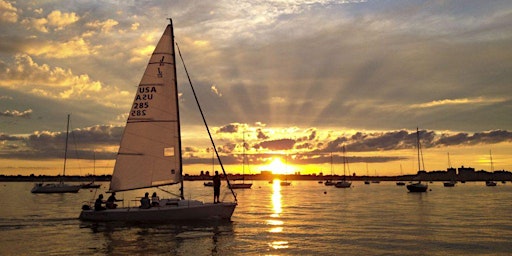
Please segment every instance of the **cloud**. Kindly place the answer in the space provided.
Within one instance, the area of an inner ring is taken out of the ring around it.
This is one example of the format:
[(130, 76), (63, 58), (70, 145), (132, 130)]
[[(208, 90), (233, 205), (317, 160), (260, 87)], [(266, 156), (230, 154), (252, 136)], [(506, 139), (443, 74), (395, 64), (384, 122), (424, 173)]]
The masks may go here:
[[(108, 19), (104, 21), (99, 21), (97, 20), (90, 22), (87, 23), (86, 26), (95, 29), (99, 29), (102, 33), (106, 33), (107, 34), (111, 32), (113, 28), (119, 24), (119, 22), (115, 20), (111, 19)], [(138, 26), (139, 25), (133, 24), (132, 27), (133, 30), (135, 30)]]
[(222, 97), (222, 93), (219, 92), (218, 88), (214, 85), (211, 86), (211, 91), (217, 95), (217, 96)]
[(62, 12), (58, 10), (53, 10), (47, 17), (49, 27), (50, 26), (56, 27), (55, 28), (55, 30), (61, 30), (65, 28), (65, 27), (78, 21), (79, 17), (74, 12), (68, 13), (62, 13)]
[(63, 59), (73, 57), (85, 56), (96, 55), (100, 47), (98, 46), (95, 47), (90, 45), (84, 38), (78, 37), (73, 37), (67, 41), (57, 42), (53, 41), (31, 40), (27, 41), (22, 47), (24, 52), (30, 55), (43, 56), (49, 58)]
[[(35, 159), (49, 159), (62, 158), (66, 136), (66, 132), (37, 131), (28, 136), (13, 136), (0, 134), (0, 155), (5, 158), (16, 159), (32, 158)], [(99, 159), (114, 159), (120, 140), (124, 128), (117, 126), (95, 125), (95, 126), (71, 130), (69, 136), (69, 145), (75, 145), (74, 154), (77, 157), (83, 159), (93, 159), (93, 153)]]
[[(68, 13), (64, 13), (58, 10), (54, 10), (47, 15), (47, 17), (39, 18), (26, 18), (22, 20), (21, 24), (25, 25), (27, 29), (34, 29), (41, 32), (46, 33), (50, 32), (49, 28), (51, 28), (55, 31), (63, 30), (66, 27), (76, 22), (80, 19), (75, 12)], [(41, 14), (42, 10), (37, 8), (34, 12), (37, 14)]]
[(230, 124), (223, 126), (218, 129), (218, 132), (223, 133), (237, 133), (239, 129), (240, 125), (241, 124), (233, 123), (235, 124)]
[(296, 142), (292, 139), (277, 139), (275, 140), (263, 141), (263, 142), (255, 144), (253, 147), (258, 149), (263, 148), (261, 149), (275, 150), (279, 151), (280, 150), (288, 150), (292, 149)]
[[(68, 98), (72, 97), (80, 98), (87, 97), (87, 93), (92, 93), (99, 92), (102, 88), (101, 82), (93, 81), (86, 75), (75, 76), (71, 70), (58, 67), (52, 68), (46, 64), (40, 65), (32, 60), (31, 56), (25, 55), (16, 55), (15, 64), (13, 67), (9, 67), (0, 74), (2, 81), (0, 81), (0, 86), (4, 86), (19, 90), (21, 89), (35, 93), (57, 98)], [(38, 85), (36, 88), (33, 87), (34, 83)]]
[(21, 111), (22, 112), (15, 110), (7, 110), (3, 112), (0, 112), (0, 118), (1, 116), (8, 117), (17, 117), (30, 118), (31, 112), (32, 114), (32, 109), (27, 109), (29, 110)]
[(450, 99), (438, 100), (425, 103), (415, 104), (414, 104), (409, 107), (414, 108), (427, 108), (445, 106), (454, 105), (458, 105), (481, 104), (491, 104), (504, 102), (508, 101), (508, 99), (502, 98), (493, 98), (479, 97), (475, 97), (477, 98)]
[(11, 3), (4, 0), (0, 0), (0, 21), (2, 22), (6, 22), (13, 23), (17, 22), (18, 18), (17, 8), (12, 5)]

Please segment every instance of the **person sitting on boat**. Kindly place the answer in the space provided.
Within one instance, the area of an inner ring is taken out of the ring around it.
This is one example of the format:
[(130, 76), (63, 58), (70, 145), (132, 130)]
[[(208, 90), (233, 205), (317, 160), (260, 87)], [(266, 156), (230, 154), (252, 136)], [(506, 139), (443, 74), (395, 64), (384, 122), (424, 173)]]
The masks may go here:
[(152, 195), (151, 201), (151, 205), (154, 207), (155, 206), (159, 206), (159, 202), (160, 200), (155, 191)]
[(219, 175), (218, 171), (215, 171), (215, 174), (213, 178), (214, 197), (214, 203), (220, 203), (219, 197), (220, 195), (220, 193), (221, 179)]
[(141, 205), (140, 208), (145, 209), (149, 209), (151, 206), (149, 197), (149, 193), (147, 192), (146, 192), (144, 197), (140, 200)]
[(94, 206), (95, 211), (107, 210), (106, 209), (106, 208), (102, 206), (104, 203), (103, 199), (103, 195), (101, 193), (96, 200)]
[(115, 209), (119, 205), (115, 204), (115, 202), (122, 201), (124, 200), (119, 200), (115, 198), (116, 193), (114, 192), (113, 192), (112, 193), (109, 197), (106, 202), (106, 208), (111, 209)]

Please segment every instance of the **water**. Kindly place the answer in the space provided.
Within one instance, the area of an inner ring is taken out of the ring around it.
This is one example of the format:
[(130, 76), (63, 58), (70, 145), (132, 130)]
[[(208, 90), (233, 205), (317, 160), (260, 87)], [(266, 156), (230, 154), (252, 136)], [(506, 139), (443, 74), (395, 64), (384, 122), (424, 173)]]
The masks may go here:
[[(368, 185), (355, 181), (352, 188), (346, 189), (327, 187), (314, 181), (293, 181), (290, 187), (281, 187), (262, 181), (255, 181), (251, 190), (237, 190), (239, 205), (229, 223), (136, 224), (110, 223), (97, 224), (79, 221), (77, 217), (82, 203), (95, 197), (95, 190), (82, 190), (76, 194), (30, 194), (32, 183), (0, 183), (0, 255), (131, 255), (135, 254), (158, 255), (369, 255), (509, 255), (512, 251), (512, 184), (500, 184), (496, 187), (486, 187), (483, 182), (459, 184), (452, 188), (446, 188), (440, 183), (429, 184), (431, 191), (417, 194), (406, 192), (406, 187), (399, 187), (390, 182)], [(213, 201), (212, 188), (203, 186), (201, 182), (186, 182), (186, 196), (207, 201)], [(141, 191), (122, 194), (118, 192), (118, 198), (125, 198), (125, 204), (134, 203), (128, 199), (143, 195)], [(105, 192), (106, 182), (100, 192)]]

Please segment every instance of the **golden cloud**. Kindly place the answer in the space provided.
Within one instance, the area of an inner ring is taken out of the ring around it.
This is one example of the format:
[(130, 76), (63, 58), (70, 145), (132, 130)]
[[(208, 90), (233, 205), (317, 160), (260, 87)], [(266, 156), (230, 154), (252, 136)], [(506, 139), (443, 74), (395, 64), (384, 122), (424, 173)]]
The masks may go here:
[(0, 21), (3, 21), (13, 23), (17, 22), (18, 17), (17, 12), (17, 8), (16, 8), (9, 2), (3, 1), (5, 0), (0, 0), (0, 13), (1, 13), (0, 17)]
[(50, 41), (48, 42), (38, 43), (38, 45), (31, 44), (27, 44), (25, 48), (25, 52), (31, 55), (40, 56), (42, 55), (47, 57), (54, 58), (65, 58), (77, 56), (85, 56), (95, 54), (98, 47), (91, 47), (84, 39), (79, 37), (76, 37), (66, 42), (54, 42)]
[(70, 13), (63, 13), (58, 10), (53, 10), (47, 17), (48, 21), (48, 25), (52, 26), (56, 28), (56, 30), (60, 30), (69, 25), (74, 23), (79, 20), (79, 18), (74, 12)]
[(119, 24), (118, 22), (112, 19), (109, 19), (105, 21), (95, 21), (87, 23), (86, 26), (96, 29), (100, 29), (102, 33), (109, 33), (112, 29), (115, 26)]

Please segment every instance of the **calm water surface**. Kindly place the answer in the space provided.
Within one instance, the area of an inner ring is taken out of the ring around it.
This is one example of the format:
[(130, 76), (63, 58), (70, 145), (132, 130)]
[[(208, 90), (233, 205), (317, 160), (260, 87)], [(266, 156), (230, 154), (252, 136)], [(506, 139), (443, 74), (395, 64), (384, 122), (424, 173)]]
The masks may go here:
[[(367, 185), (355, 181), (352, 188), (346, 189), (327, 187), (314, 181), (293, 181), (292, 186), (282, 187), (262, 181), (254, 181), (252, 190), (236, 190), (239, 204), (230, 223), (139, 224), (106, 223), (100, 224), (82, 222), (77, 219), (82, 203), (106, 191), (107, 183), (97, 192), (93, 190), (82, 190), (76, 194), (30, 194), (32, 183), (0, 183), (0, 255), (227, 255), (495, 255), (512, 255), (512, 183), (500, 184), (496, 187), (486, 187), (483, 182), (459, 184), (452, 188), (446, 188), (440, 183), (429, 184), (431, 191), (419, 194), (411, 193), (391, 182)], [(203, 186), (202, 182), (186, 182), (186, 197), (208, 201), (213, 201), (212, 188)], [(143, 195), (144, 191), (117, 194), (128, 205), (133, 197)], [(163, 192), (156, 190), (147, 190), (157, 192), (162, 196)], [(225, 200), (231, 200), (227, 193)]]

